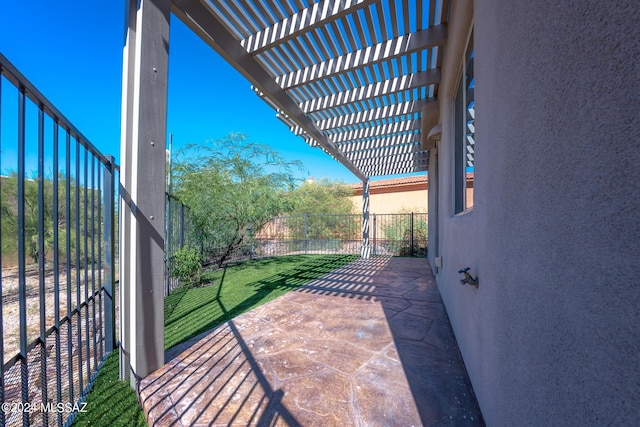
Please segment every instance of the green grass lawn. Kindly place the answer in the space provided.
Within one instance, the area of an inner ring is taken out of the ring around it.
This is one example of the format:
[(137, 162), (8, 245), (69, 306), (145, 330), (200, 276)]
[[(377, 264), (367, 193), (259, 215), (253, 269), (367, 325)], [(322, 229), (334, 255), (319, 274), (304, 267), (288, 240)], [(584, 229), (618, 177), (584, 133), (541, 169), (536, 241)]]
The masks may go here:
[(137, 394), (131, 388), (128, 381), (119, 381), (119, 355), (117, 349), (108, 356), (95, 381), (93, 388), (85, 400), (87, 404), (85, 408), (86, 412), (79, 413), (74, 422), (75, 427), (88, 425), (95, 426), (147, 426), (144, 414), (139, 406)]
[(356, 256), (346, 255), (292, 255), (294, 256), (275, 257), (247, 262), (221, 270), (201, 275), (204, 286), (190, 289), (178, 289), (165, 299), (165, 350), (258, 306), (272, 300), (297, 287), (336, 269), (354, 260)]
[[(200, 287), (178, 288), (165, 299), (165, 349), (170, 348), (239, 315), (276, 298), (301, 285), (305, 284), (357, 259), (356, 255), (293, 255), (248, 261), (216, 271), (202, 273)], [(87, 397), (87, 412), (79, 414), (73, 425), (115, 426), (117, 425), (136, 426), (146, 425), (143, 413), (137, 401), (137, 396), (130, 388), (128, 382), (118, 380), (118, 352), (113, 352), (107, 359), (95, 382), (92, 390)]]

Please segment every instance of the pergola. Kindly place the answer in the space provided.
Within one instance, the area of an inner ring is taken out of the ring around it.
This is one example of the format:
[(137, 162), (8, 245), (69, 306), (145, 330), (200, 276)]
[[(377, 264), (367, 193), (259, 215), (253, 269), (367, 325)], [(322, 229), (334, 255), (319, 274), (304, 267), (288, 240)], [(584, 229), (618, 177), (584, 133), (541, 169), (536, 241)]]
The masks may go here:
[(124, 53), (121, 184), (123, 191), (121, 274), (123, 285), (122, 341), (124, 354), (130, 361), (133, 377), (142, 377), (163, 364), (162, 328), (163, 232), (167, 73), (170, 13), (174, 14), (248, 79), (257, 95), (274, 108), (277, 117), (311, 146), (318, 147), (344, 165), (363, 182), (363, 256), (368, 256), (368, 177), (427, 171), (431, 135), (437, 139), (439, 121), (437, 104), (450, 8), (450, 0), (262, 0), (128, 0), (127, 35)]
[(256, 94), (276, 110), (276, 116), (311, 146), (319, 147), (340, 162), (363, 181), (373, 176), (426, 171), (428, 152), (421, 142), (421, 113), (424, 107), (436, 100), (443, 49), (447, 33), (446, 21), (449, 1), (396, 0), (332, 0), (328, 1), (302, 0), (233, 1), (227, 0), (198, 1), (173, 0), (171, 11), (250, 81)]

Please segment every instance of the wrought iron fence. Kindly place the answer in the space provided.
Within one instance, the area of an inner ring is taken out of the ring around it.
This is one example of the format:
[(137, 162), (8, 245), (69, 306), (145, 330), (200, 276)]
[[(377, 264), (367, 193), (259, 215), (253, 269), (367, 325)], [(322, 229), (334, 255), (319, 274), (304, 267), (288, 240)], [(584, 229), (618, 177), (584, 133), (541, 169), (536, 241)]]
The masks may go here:
[(167, 193), (165, 200), (165, 213), (166, 217), (165, 224), (165, 265), (166, 269), (165, 278), (165, 296), (179, 285), (177, 278), (173, 277), (171, 273), (171, 264), (176, 252), (186, 245), (198, 248), (199, 244), (190, 220), (189, 211), (185, 205)]
[(0, 425), (64, 425), (72, 422), (75, 414), (65, 409), (83, 399), (106, 356), (115, 347), (117, 318), (115, 304), (116, 268), (115, 211), (118, 205), (115, 188), (117, 168), (112, 158), (103, 156), (4, 56), (0, 55), (0, 197), (1, 204), (0, 219), (0, 299), (2, 306), (0, 313), (0, 366), (2, 370), (0, 377)]
[(252, 254), (259, 256), (283, 255), (301, 253), (314, 253), (359, 254), (362, 243), (362, 216), (357, 214), (300, 214), (273, 218), (255, 234), (252, 244)]
[[(275, 217), (255, 230), (247, 228), (243, 242), (228, 258), (229, 263), (251, 258), (313, 253), (360, 254), (362, 243), (362, 214), (300, 214)], [(426, 213), (401, 213), (397, 214), (370, 214), (370, 235), (371, 255), (406, 256), (426, 257), (428, 241)], [(166, 294), (179, 285), (178, 280), (171, 275), (171, 266), (175, 252), (186, 245), (199, 249), (208, 262), (214, 262), (226, 250), (229, 237), (222, 233), (214, 239), (206, 241), (198, 237), (198, 231), (189, 219), (189, 208), (173, 197), (167, 195), (167, 231), (165, 243), (167, 278)]]
[(428, 237), (427, 213), (412, 213), (384, 214), (370, 214), (370, 243), (372, 246), (372, 253), (378, 255), (406, 256), (427, 257)]

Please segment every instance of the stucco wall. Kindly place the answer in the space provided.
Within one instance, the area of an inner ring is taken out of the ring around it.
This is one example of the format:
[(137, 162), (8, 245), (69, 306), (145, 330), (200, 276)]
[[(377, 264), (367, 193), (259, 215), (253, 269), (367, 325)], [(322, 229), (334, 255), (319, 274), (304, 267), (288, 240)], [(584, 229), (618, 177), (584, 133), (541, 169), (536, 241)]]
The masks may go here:
[[(514, 2), (510, 0), (489, 0), (478, 3), (475, 13), (476, 139), (475, 204), (473, 211), (453, 216), (453, 100), (441, 100), (442, 140), (439, 144), (437, 176), (430, 173), (431, 185), (438, 185), (438, 232), (439, 252), (430, 251), (432, 266), (436, 255), (443, 256), (443, 266), (436, 277), (486, 422), (493, 426), (546, 425), (571, 426), (594, 425), (637, 425), (640, 414), (640, 285), (637, 271), (640, 260), (640, 84), (640, 9), (636, 1), (556, 1)], [(469, 266), (480, 281), (480, 289), (460, 285), (458, 269)]]
[[(370, 203), (369, 207), (371, 213), (381, 214), (398, 213), (402, 211), (426, 213), (428, 208), (428, 190), (407, 191), (394, 193), (370, 194)], [(353, 213), (362, 213), (362, 195), (350, 197), (354, 206)]]

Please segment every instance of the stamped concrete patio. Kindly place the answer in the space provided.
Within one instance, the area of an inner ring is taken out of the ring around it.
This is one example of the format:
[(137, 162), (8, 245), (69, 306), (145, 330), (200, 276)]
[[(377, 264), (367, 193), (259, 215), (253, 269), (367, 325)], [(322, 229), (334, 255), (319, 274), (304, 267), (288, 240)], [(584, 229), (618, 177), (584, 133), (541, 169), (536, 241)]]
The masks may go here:
[(151, 425), (168, 426), (226, 425), (291, 426), (351, 426), (483, 425), (482, 418), (457, 348), (456, 342), (431, 271), (425, 259), (376, 257), (368, 260), (359, 260), (228, 322), (205, 334), (168, 351), (166, 366), (141, 381), (140, 394), (144, 410)]

